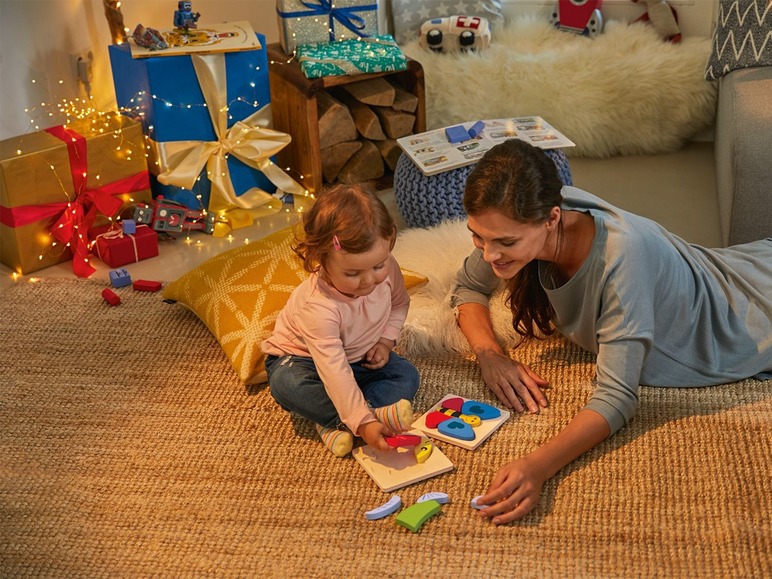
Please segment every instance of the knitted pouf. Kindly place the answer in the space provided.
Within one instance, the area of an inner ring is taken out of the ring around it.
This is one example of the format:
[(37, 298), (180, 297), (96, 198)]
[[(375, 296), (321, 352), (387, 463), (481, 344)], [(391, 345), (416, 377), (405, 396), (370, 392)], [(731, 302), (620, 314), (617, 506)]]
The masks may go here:
[[(443, 172), (433, 176), (425, 176), (406, 154), (401, 154), (394, 173), (393, 185), (396, 204), (403, 219), (409, 227), (427, 227), (435, 225), (444, 220), (466, 216), (462, 205), (462, 197), (467, 177), (474, 168), (476, 164), (466, 166)], [(564, 152), (558, 149), (549, 149), (544, 152), (551, 158), (558, 168), (559, 175), (564, 185), (572, 185), (572, 178), (568, 160)]]

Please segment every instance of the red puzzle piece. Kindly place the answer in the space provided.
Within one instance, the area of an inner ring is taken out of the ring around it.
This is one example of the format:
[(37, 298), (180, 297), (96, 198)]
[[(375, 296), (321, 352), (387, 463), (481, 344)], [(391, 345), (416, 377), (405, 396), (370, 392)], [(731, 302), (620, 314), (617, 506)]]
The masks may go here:
[(464, 399), (460, 397), (452, 397), (454, 398), (449, 398), (445, 400), (441, 403), (441, 407), (456, 411), (461, 412), (464, 403)]
[(425, 420), (426, 427), (429, 428), (436, 429), (439, 424), (453, 417), (442, 412), (437, 411), (433, 411), (428, 413)]

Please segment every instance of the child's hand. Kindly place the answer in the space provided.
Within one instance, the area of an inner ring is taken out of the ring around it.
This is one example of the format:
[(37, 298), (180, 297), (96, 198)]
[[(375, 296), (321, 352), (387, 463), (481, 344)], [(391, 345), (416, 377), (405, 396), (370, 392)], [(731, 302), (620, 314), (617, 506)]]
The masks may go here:
[(389, 359), (389, 355), (394, 344), (394, 340), (387, 340), (383, 338), (377, 343), (366, 353), (365, 360), (362, 364), (362, 366), (368, 369), (378, 369), (386, 365)]
[(392, 450), (392, 448), (386, 441), (384, 437), (392, 434), (387, 427), (377, 421), (373, 421), (360, 426), (359, 431), (359, 435), (372, 447), (382, 451)]

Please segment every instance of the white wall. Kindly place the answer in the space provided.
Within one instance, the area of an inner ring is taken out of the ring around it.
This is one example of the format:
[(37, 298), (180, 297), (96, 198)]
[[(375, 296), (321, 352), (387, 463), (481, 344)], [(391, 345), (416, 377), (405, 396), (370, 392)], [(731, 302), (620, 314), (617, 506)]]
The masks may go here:
[[(52, 102), (88, 97), (84, 86), (76, 81), (72, 69), (71, 56), (93, 51), (94, 60), (91, 90), (94, 106), (102, 111), (116, 107), (107, 47), (111, 40), (101, 0), (0, 0), (0, 139), (23, 134), (38, 127), (45, 128), (64, 122)], [(248, 20), (255, 30), (265, 35), (269, 43), (278, 41), (278, 29), (275, 12), (275, 0), (193, 0), (193, 10), (202, 13), (199, 23)], [(177, 0), (123, 0), (121, 7), (125, 26), (132, 32), (137, 23), (156, 28), (171, 28)], [(687, 35), (710, 36), (712, 28), (713, 16), (718, 0), (670, 0), (678, 11), (682, 30)], [(643, 12), (643, 8), (629, 0), (604, 0), (602, 11), (606, 19), (633, 20)], [(504, 0), (506, 14), (511, 17), (527, 13), (548, 13), (556, 3), (552, 0)]]

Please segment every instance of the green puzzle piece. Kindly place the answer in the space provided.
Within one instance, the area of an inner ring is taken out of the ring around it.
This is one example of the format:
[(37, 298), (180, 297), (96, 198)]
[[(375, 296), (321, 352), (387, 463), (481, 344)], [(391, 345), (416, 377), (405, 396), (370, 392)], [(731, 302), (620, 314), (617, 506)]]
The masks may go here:
[(396, 518), (396, 523), (414, 532), (418, 532), (421, 526), (431, 517), (437, 514), (441, 509), (441, 504), (435, 500), (427, 500), (427, 501), (416, 503), (401, 511)]

